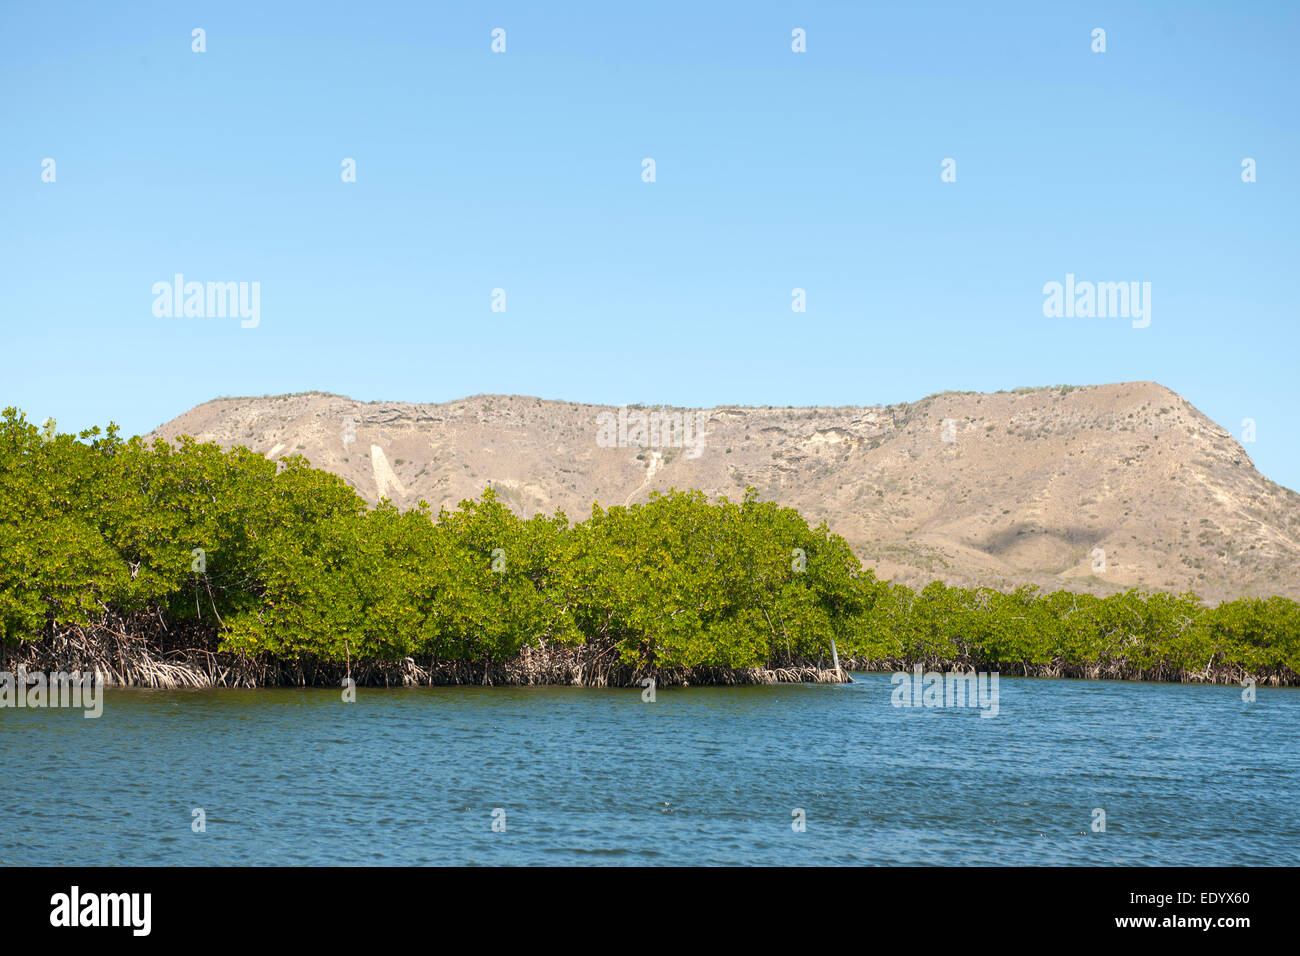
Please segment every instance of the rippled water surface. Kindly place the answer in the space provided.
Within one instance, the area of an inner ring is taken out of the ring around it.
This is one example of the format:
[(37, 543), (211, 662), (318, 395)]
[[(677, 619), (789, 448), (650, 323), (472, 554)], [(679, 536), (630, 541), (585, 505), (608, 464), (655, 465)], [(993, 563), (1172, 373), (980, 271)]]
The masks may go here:
[[(977, 709), (911, 709), (891, 707), (889, 674), (858, 674), (854, 685), (660, 689), (655, 703), (642, 703), (639, 689), (531, 688), (359, 689), (356, 704), (332, 690), (108, 691), (102, 718), (87, 721), (78, 711), (0, 709), (0, 863), (9, 864), (1035, 864), (1298, 864), (1300, 855), (1300, 691), (1264, 688), (1247, 704), (1239, 688), (1002, 678), (998, 717), (981, 718)], [(191, 832), (192, 809), (206, 811), (206, 833)], [(1106, 833), (1091, 831), (1094, 807), (1106, 811)], [(792, 830), (795, 809), (806, 812), (806, 832)], [(504, 810), (505, 832), (491, 829), (496, 808)]]

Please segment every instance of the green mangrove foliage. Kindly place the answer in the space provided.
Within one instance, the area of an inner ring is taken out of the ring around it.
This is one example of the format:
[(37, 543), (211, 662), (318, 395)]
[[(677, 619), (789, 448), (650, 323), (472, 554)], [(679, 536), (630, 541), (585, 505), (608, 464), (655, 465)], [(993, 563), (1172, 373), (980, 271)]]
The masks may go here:
[(386, 500), (372, 510), (341, 480), (294, 456), (277, 463), (242, 448), (229, 451), (183, 438), (178, 446), (120, 439), (115, 429), (49, 437), (10, 408), (0, 422), (0, 638), (33, 642), (65, 629), (95, 629), (163, 622), (170, 633), (206, 626), (217, 650), (243, 655), (332, 661), (412, 658), (496, 662), (511, 659), (526, 645), (545, 648), (591, 643), (610, 649), (620, 662), (655, 667), (749, 667), (826, 655), (832, 639), (863, 627), (877, 587), (842, 540), (749, 492), (742, 503), (709, 503), (701, 493), (674, 493), (631, 508), (594, 509), (591, 519), (572, 527), (563, 513), (521, 520), (486, 490), (481, 500), (433, 515), (425, 504), (403, 514)]
[(1300, 605), (1285, 599), (1242, 599), (1207, 609), (1192, 595), (1126, 593), (1104, 598), (1061, 592), (966, 590), (934, 583), (918, 592), (875, 579), (839, 537), (748, 491), (743, 500), (709, 502), (701, 492), (674, 492), (631, 507), (593, 508), (590, 518), (572, 525), (563, 513), (521, 520), (490, 491), (450, 512), (368, 505), (338, 477), (313, 469), (299, 456), (273, 462), (244, 448), (120, 438), (115, 427), (72, 435), (46, 433), (9, 408), (0, 420), (0, 640), (11, 648), (65, 634), (184, 634), (189, 643), (248, 659), (509, 662), (527, 647), (552, 650), (587, 645), (635, 667), (774, 667), (829, 660), (831, 646), (860, 666), (943, 661), (1031, 672), (1180, 675), (1225, 668), (1293, 680), (1300, 667)]
[(899, 662), (927, 661), (993, 667), (1012, 673), (1178, 680), (1188, 676), (1209, 677), (1216, 673), (1251, 674), (1290, 683), (1300, 682), (1300, 604), (1285, 598), (1241, 598), (1207, 609), (1192, 592), (1183, 594), (1125, 592), (1104, 597), (1063, 591), (1044, 594), (1029, 586), (1009, 594), (986, 588), (962, 589), (934, 582), (917, 592), (897, 584), (882, 584), (867, 627), (861, 632), (853, 651), (865, 662), (884, 660)]

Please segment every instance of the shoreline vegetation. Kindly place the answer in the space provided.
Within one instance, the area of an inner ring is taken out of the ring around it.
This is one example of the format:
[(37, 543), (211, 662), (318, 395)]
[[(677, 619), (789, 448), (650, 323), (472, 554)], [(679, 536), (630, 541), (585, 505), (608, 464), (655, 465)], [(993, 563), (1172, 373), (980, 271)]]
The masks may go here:
[(593, 509), (589, 519), (571, 524), (563, 513), (520, 519), (487, 489), (481, 498), (434, 514), (425, 503), (403, 513), (386, 500), (371, 509), (344, 481), (294, 456), (273, 462), (245, 448), (120, 438), (115, 426), (65, 436), (37, 428), (13, 408), (0, 417), (0, 671), (100, 671), (108, 684), (153, 687), (339, 686), (348, 677), (363, 685), (520, 684), (635, 686), (649, 676), (660, 686), (847, 681), (847, 671), (982, 670), (1016, 676), (1300, 686), (1300, 604), (1284, 598), (1243, 598), (1207, 608), (1194, 595), (1128, 592), (1103, 598), (1063, 591), (962, 589), (935, 582), (918, 591), (876, 579), (839, 536), (747, 490), (743, 501), (709, 500), (700, 491), (653, 494), (647, 504)]

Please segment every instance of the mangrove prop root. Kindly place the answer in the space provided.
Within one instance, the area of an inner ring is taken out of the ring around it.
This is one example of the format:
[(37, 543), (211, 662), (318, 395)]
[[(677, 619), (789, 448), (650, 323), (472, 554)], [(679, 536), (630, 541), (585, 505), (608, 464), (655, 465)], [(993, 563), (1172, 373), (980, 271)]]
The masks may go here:
[(1263, 686), (1298, 686), (1300, 676), (1286, 667), (1263, 673), (1248, 673), (1238, 666), (1214, 664), (1195, 671), (1162, 664), (1140, 668), (1123, 659), (1078, 664), (1057, 661), (1046, 664), (998, 663), (971, 659), (843, 658), (839, 672), (825, 662), (783, 660), (775, 667), (737, 668), (716, 666), (656, 667), (620, 662), (611, 647), (594, 644), (546, 647), (525, 646), (514, 658), (503, 661), (428, 660), (419, 665), (411, 658), (388, 660), (296, 658), (250, 657), (217, 650), (215, 631), (199, 624), (167, 630), (159, 619), (142, 616), (130, 620), (108, 617), (95, 626), (58, 629), (41, 640), (0, 645), (0, 671), (55, 672), (100, 672), (107, 685), (170, 689), (222, 687), (249, 688), (276, 686), (341, 686), (347, 676), (364, 686), (474, 685), (567, 685), (597, 687), (637, 687), (648, 676), (660, 687), (703, 685), (726, 686), (757, 685), (793, 682), (850, 683), (849, 671), (884, 672), (910, 671), (919, 664), (926, 671), (985, 671), (1017, 676), (1241, 685), (1248, 678)]
[[(841, 683), (849, 680), (847, 673), (809, 664), (764, 668), (696, 667), (650, 667), (621, 663), (604, 647), (581, 645), (574, 647), (524, 647), (516, 657), (505, 661), (430, 660), (422, 666), (412, 659), (331, 661), (307, 657), (292, 659), (242, 656), (212, 649), (210, 631), (196, 628), (192, 634), (158, 628), (158, 634), (129, 634), (131, 622), (107, 622), (100, 626), (60, 630), (42, 640), (0, 646), (0, 671), (16, 672), (21, 666), (28, 672), (100, 672), (106, 685), (170, 689), (223, 687), (248, 688), (275, 686), (340, 686), (348, 676), (361, 686), (476, 685), (568, 685), (598, 687), (639, 687), (643, 678), (652, 677), (658, 687), (701, 685), (751, 685), (790, 682)], [(168, 639), (165, 651), (161, 639), (164, 633)]]

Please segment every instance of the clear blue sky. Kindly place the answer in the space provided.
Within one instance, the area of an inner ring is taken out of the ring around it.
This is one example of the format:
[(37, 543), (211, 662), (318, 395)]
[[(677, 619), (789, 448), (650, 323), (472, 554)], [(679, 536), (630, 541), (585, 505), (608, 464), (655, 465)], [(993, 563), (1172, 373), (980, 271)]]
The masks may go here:
[[(370, 400), (440, 401), (488, 391), (608, 404), (874, 404), (916, 399), (937, 391), (1155, 380), (1179, 392), (1240, 438), (1245, 417), (1258, 423), (1250, 454), (1267, 477), (1300, 489), (1297, 307), (1300, 14), (1295, 3), (640, 3), (53, 3), (0, 6), (0, 303), (5, 353), (0, 400), (68, 430), (114, 419), (129, 433), (143, 432), (216, 395), (325, 390)], [(151, 286), (180, 272), (189, 280), (261, 282), (261, 325), (244, 330), (236, 319), (155, 318)], [(1082, 280), (1151, 282), (1151, 320), (1044, 318), (1042, 286), (1069, 273)], [(790, 52), (793, 28), (807, 30), (807, 54)], [(792, 288), (807, 289), (807, 313), (791, 312)], [(941, 160), (957, 160), (957, 183), (940, 182)], [(191, 53), (192, 28), (206, 29), (207, 53)], [(1242, 158), (1257, 160), (1257, 183), (1241, 182)], [(340, 181), (343, 158), (357, 160), (357, 183)], [(489, 49), (495, 27), (507, 30), (504, 55)], [(1091, 52), (1093, 28), (1106, 29), (1106, 53)], [(507, 290), (507, 312), (489, 310), (496, 287)], [(656, 160), (656, 183), (641, 181), (644, 157)], [(56, 182), (40, 181), (44, 158), (56, 160)]]

